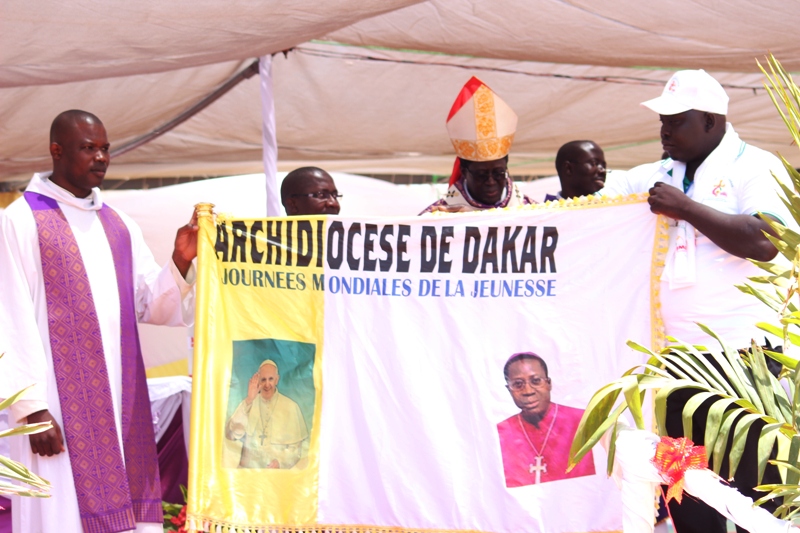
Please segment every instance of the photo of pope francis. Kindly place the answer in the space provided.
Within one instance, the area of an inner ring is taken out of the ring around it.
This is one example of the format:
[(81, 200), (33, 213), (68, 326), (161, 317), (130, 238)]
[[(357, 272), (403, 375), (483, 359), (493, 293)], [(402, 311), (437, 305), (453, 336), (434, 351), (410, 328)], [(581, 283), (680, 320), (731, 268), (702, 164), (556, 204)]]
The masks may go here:
[(280, 376), (277, 364), (271, 360), (264, 360), (248, 383), (247, 396), (240, 403), (226, 423), (225, 437), (230, 440), (241, 442), (242, 448), (238, 468), (265, 468), (280, 469), (301, 468), (305, 466), (308, 450), (309, 431), (301, 410), (296, 402), (278, 391)]

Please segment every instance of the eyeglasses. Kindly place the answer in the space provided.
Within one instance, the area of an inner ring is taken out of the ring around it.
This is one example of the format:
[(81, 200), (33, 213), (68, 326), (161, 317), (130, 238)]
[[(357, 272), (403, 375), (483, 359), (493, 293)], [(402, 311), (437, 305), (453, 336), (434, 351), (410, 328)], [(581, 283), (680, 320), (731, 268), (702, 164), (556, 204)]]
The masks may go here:
[(527, 380), (523, 379), (516, 379), (507, 383), (507, 385), (511, 390), (516, 391), (520, 391), (524, 389), (529, 385), (533, 388), (541, 386), (546, 383), (549, 384), (552, 380), (548, 377), (543, 378), (534, 376)]
[(506, 180), (509, 176), (508, 171), (504, 169), (495, 169), (490, 171), (474, 172), (468, 169), (466, 170), (471, 174), (480, 182), (486, 182), (491, 178), (498, 182)]
[(343, 197), (343, 195), (337, 192), (323, 191), (320, 191), (312, 193), (301, 193), (291, 194), (290, 197), (302, 197), (313, 198), (319, 200), (339, 199)]

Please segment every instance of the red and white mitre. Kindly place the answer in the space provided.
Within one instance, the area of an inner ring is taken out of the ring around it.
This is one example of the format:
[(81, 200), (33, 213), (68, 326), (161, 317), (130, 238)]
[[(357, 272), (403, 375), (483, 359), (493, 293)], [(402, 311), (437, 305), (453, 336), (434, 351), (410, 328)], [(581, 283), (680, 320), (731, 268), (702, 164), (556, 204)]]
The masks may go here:
[(458, 157), (472, 161), (488, 161), (500, 159), (508, 155), (516, 130), (518, 118), (511, 108), (485, 84), (476, 77), (472, 77), (464, 86), (455, 101), (448, 116), (446, 124), (449, 136)]

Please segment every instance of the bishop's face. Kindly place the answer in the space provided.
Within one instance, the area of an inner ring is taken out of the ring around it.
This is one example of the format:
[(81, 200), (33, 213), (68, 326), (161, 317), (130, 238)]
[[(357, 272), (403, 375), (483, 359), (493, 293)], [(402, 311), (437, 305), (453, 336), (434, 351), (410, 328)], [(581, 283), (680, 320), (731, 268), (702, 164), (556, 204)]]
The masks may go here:
[(266, 364), (259, 371), (259, 389), (261, 397), (265, 400), (270, 400), (274, 395), (277, 389), (278, 383), (280, 378), (276, 367), (270, 364)]
[(531, 359), (522, 359), (511, 364), (508, 370), (507, 386), (515, 403), (521, 410), (523, 417), (529, 420), (537, 420), (542, 418), (549, 408), (552, 385), (539, 361)]
[(477, 162), (470, 162), (468, 168), (461, 171), (465, 178), (467, 188), (470, 194), (475, 200), (488, 205), (493, 205), (501, 201), (502, 197), (507, 185), (508, 176), (507, 171), (507, 158), (502, 158), (497, 160)]

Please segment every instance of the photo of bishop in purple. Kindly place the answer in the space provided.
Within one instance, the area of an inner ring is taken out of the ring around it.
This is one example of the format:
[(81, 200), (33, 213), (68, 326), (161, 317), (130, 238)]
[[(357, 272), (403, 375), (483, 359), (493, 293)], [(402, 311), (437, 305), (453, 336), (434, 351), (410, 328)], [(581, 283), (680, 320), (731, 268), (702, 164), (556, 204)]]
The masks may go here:
[(506, 484), (510, 488), (593, 475), (595, 471), (592, 453), (588, 454), (567, 474), (570, 447), (584, 410), (550, 402), (552, 381), (548, 374), (546, 362), (539, 356), (529, 351), (512, 355), (503, 367), (506, 386), (515, 404), (522, 411), (497, 424)]

